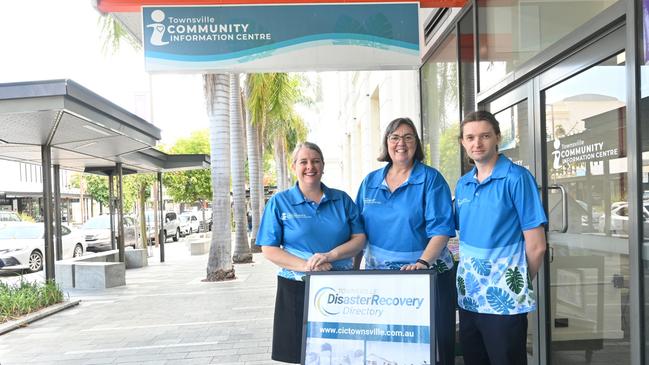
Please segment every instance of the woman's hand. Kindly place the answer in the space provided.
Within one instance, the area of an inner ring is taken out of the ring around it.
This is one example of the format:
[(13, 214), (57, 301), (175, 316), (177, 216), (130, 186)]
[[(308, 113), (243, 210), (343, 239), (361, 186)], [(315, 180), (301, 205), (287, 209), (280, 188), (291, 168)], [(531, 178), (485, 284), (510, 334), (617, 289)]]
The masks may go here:
[(316, 253), (308, 259), (306, 263), (306, 271), (327, 271), (331, 270), (331, 259), (329, 253)]
[(400, 270), (403, 271), (409, 271), (420, 270), (429, 269), (424, 264), (417, 262), (415, 262), (415, 263), (402, 266)]

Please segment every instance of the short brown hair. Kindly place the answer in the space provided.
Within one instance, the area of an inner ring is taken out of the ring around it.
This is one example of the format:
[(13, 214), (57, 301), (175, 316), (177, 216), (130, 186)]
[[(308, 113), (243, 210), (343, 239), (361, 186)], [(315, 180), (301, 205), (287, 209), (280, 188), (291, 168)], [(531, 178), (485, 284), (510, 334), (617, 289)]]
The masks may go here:
[(488, 122), (493, 128), (496, 136), (500, 136), (501, 132), (499, 127), (499, 123), (493, 114), (487, 111), (478, 110), (480, 111), (474, 111), (467, 114), (460, 124), (460, 133), (458, 139), (461, 140), (463, 139), (463, 129), (464, 125), (471, 122), (484, 121)]
[(381, 153), (377, 159), (379, 161), (392, 163), (392, 160), (389, 154), (388, 149), (388, 145), (387, 141), (389, 136), (398, 128), (402, 125), (406, 125), (413, 130), (416, 141), (416, 149), (414, 159), (421, 162), (424, 158), (424, 154), (420, 139), (418, 135), (417, 130), (414, 124), (410, 118), (404, 117), (400, 117), (402, 118), (397, 118), (390, 122), (386, 128), (383, 138), (382, 147)]

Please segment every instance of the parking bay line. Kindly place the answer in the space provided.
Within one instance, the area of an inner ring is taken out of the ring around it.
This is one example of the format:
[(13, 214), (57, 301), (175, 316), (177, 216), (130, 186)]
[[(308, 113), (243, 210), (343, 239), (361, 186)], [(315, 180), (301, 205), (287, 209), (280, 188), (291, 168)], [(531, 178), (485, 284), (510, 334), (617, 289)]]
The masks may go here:
[(167, 324), (145, 325), (140, 326), (120, 327), (97, 328), (85, 329), (79, 332), (90, 332), (113, 331), (118, 331), (138, 329), (158, 328), (165, 327), (195, 326), (201, 325), (218, 324), (230, 323), (249, 322), (253, 321), (270, 320), (274, 318), (269, 317), (267, 318), (258, 318), (248, 319), (234, 320), (212, 321), (191, 322), (181, 323)]
[(209, 345), (218, 344), (218, 341), (214, 341), (210, 342), (204, 342), (177, 344), (154, 345), (148, 346), (127, 347), (115, 348), (102, 349), (94, 350), (88, 350), (70, 351), (63, 354), (67, 355), (97, 353), (112, 352), (127, 351), (140, 350), (161, 348), (178, 347), (189, 347), (194, 346)]

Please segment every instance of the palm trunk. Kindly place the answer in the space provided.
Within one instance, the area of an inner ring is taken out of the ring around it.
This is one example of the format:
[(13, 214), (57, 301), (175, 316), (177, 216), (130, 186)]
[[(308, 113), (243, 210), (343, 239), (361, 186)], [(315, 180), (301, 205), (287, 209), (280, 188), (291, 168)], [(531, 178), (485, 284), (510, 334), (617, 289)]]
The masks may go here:
[(213, 191), (212, 216), (212, 230), (211, 243), (208, 260), (206, 281), (221, 281), (235, 278), (235, 273), (231, 257), (231, 230), (230, 221), (231, 217), (230, 200), (230, 158), (229, 111), (228, 107), (229, 97), (229, 79), (227, 74), (205, 74), (203, 77), (205, 98), (210, 127), (211, 174)]
[(233, 259), (234, 263), (248, 263), (252, 262), (252, 257), (247, 238), (247, 226), (245, 188), (245, 181), (244, 160), (245, 158), (243, 145), (244, 141), (243, 134), (243, 126), (241, 116), (241, 111), (239, 79), (239, 74), (230, 74), (230, 133), (231, 141), (230, 145), (232, 174), (232, 183), (235, 231), (235, 238)]
[(277, 184), (278, 191), (282, 191), (286, 189), (285, 169), (284, 166), (285, 165), (284, 160), (285, 160), (284, 147), (280, 136), (275, 136), (273, 146), (273, 151), (276, 168), (276, 172)]
[(148, 237), (146, 227), (145, 207), (146, 201), (146, 185), (142, 183), (138, 186), (138, 214), (140, 235), (141, 239), (140, 244), (141, 242), (141, 248), (147, 249), (148, 243)]
[(257, 131), (257, 139), (259, 143), (259, 152), (258, 156), (259, 160), (259, 164), (258, 166), (259, 172), (258, 176), (260, 189), (259, 192), (259, 206), (258, 206), (260, 217), (264, 210), (265, 206), (265, 198), (264, 175), (264, 147), (262, 135), (262, 126), (258, 126)]
[[(259, 208), (260, 204), (260, 191), (263, 191), (263, 187), (259, 182), (259, 167), (260, 163), (259, 156), (259, 141), (257, 131), (257, 126), (252, 124), (250, 113), (247, 113), (245, 118), (246, 124), (246, 130), (248, 158), (250, 197), (250, 206), (252, 222), (250, 237), (251, 252), (261, 252), (260, 248), (256, 244), (256, 238), (259, 227), (261, 213)], [(247, 89), (243, 91), (246, 93), (244, 100), (248, 100)]]

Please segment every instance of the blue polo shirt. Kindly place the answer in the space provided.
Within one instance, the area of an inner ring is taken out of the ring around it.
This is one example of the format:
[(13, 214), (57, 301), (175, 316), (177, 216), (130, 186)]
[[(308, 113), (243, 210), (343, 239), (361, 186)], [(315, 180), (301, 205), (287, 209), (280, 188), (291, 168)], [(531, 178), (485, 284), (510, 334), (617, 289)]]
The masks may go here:
[(527, 169), (515, 164), (503, 155), (500, 155), (490, 177), (478, 182), (476, 178), (477, 171), (475, 167), (459, 179), (455, 194), (455, 219), (459, 230), (460, 246), (460, 260), (457, 273), (458, 305), (468, 311), (490, 314), (513, 314), (526, 313), (534, 310), (536, 305), (533, 290), (529, 279), (523, 232), (540, 226), (547, 223), (535, 179)]
[[(352, 234), (364, 233), (358, 208), (347, 194), (339, 190), (329, 188), (322, 184), (323, 196), (319, 204), (304, 198), (297, 184), (291, 188), (276, 194), (268, 201), (262, 217), (256, 243), (260, 246), (272, 246), (281, 247), (290, 254), (306, 260), (314, 254), (327, 252), (350, 239)], [(282, 268), (277, 275), (294, 280), (301, 280), (305, 273), (288, 270)], [(352, 269), (352, 258), (332, 262), (333, 270), (347, 270)]]
[[(438, 235), (455, 236), (450, 190), (442, 175), (436, 170), (416, 160), (409, 177), (404, 183), (392, 192), (388, 188), (385, 178), (391, 164), (370, 173), (362, 182), (357, 195), (356, 202), (361, 212), (368, 241), (365, 252), (366, 269), (397, 269), (406, 264), (412, 264), (421, 256), (431, 237)], [(431, 267), (441, 272), (447, 271), (453, 267), (453, 260), (450, 252), (446, 247)]]

